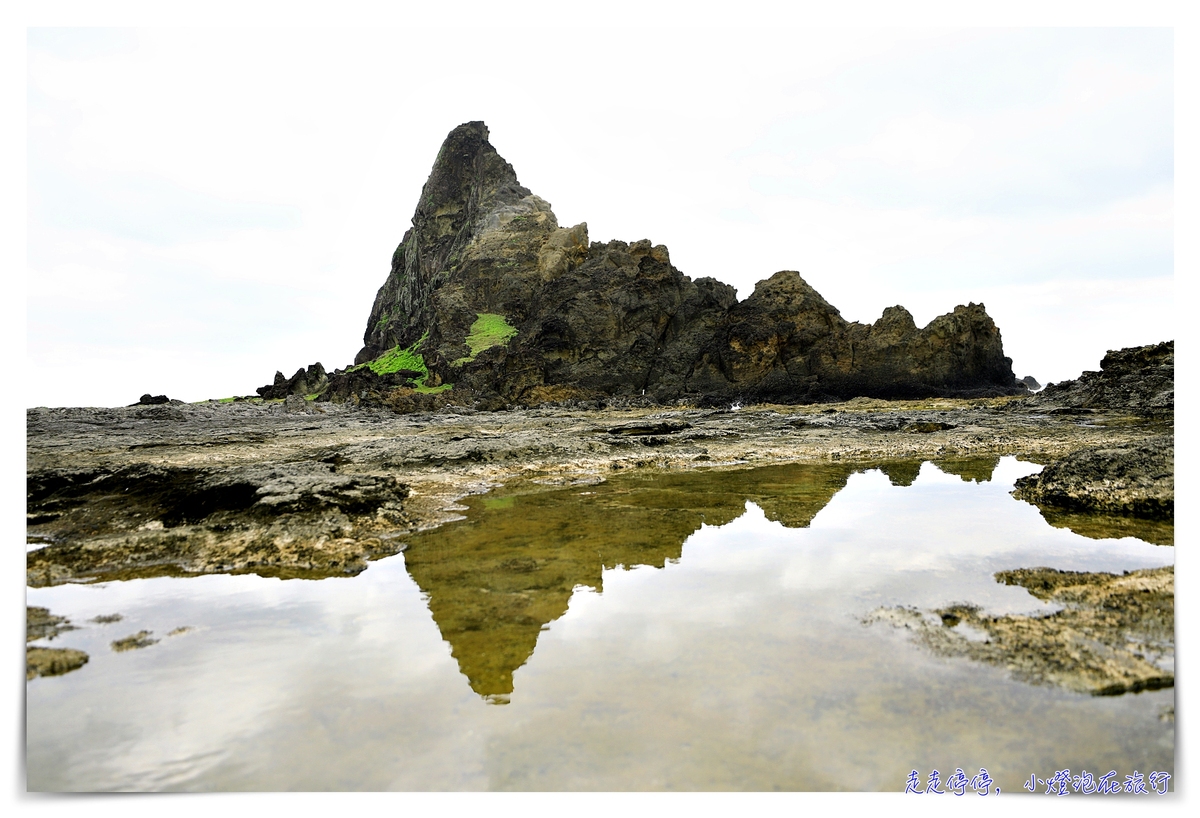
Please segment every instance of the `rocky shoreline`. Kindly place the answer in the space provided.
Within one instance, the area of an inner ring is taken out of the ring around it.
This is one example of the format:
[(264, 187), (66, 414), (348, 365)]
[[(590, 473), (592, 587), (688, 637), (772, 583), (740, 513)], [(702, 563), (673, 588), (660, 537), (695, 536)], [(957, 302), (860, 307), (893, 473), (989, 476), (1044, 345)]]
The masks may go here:
[[(637, 398), (491, 412), (448, 404), (433, 412), (399, 412), (355, 402), (315, 402), (290, 394), (286, 399), (188, 404), (158, 401), (111, 409), (30, 409), (27, 414), (28, 535), (27, 582), (31, 587), (154, 576), (238, 573), (308, 579), (354, 576), (376, 559), (402, 551), (409, 536), (461, 517), (460, 498), (515, 483), (594, 484), (631, 469), (651, 473), (743, 469), (782, 463), (842, 464), (849, 471), (880, 467), (897, 484), (911, 483), (924, 460), (965, 479), (1007, 454), (1047, 466), (1041, 473), (1018, 481), (1015, 495), (1037, 506), (1047, 521), (1092, 538), (1135, 536), (1152, 543), (1173, 545), (1173, 350), (1161, 344), (1154, 354), (1110, 354), (1107, 369), (1081, 377), (1091, 393), (1111, 396), (1079, 407), (1077, 386), (1046, 390), (1037, 396), (894, 401), (866, 398), (799, 406), (662, 406)], [(1128, 582), (1103, 574), (1064, 581), (1044, 569), (1015, 566), (997, 581), (1015, 582), (1067, 605), (1054, 617), (991, 617), (968, 603), (936, 613), (899, 608), (870, 615), (910, 630), (928, 650), (1008, 666), (1022, 678), (1100, 695), (1173, 685), (1173, 609), (1173, 574), (1160, 570), (1129, 594)], [(87, 660), (29, 649), (30, 675), (67, 672)], [(1148, 360), (1164, 378), (1136, 381), (1123, 362)], [(934, 626), (939, 618), (986, 634), (982, 643)], [(1153, 631), (1152, 646), (1127, 638)]]
[[(448, 135), (374, 305), (355, 365), (329, 373), (318, 363), (258, 389), (259, 397), (187, 404), (148, 394), (125, 408), (29, 409), (27, 416), (27, 584), (33, 587), (162, 576), (238, 573), (309, 579), (352, 576), (403, 548), (407, 536), (457, 518), (462, 497), (520, 481), (555, 484), (599, 482), (615, 472), (741, 469), (772, 464), (839, 462), (911, 482), (925, 459), (956, 475), (973, 473), (981, 459), (1013, 455), (1048, 466), (1017, 485), (1017, 497), (1037, 505), (1048, 522), (1094, 538), (1132, 535), (1157, 544), (1173, 543), (1173, 342), (1108, 353), (1099, 371), (1029, 394), (1030, 378), (1017, 382), (997, 328), (980, 303), (960, 306), (919, 329), (903, 306), (890, 307), (871, 325), (847, 321), (793, 270), (773, 274), (740, 303), (732, 287), (710, 278), (693, 281), (672, 266), (666, 247), (648, 242), (588, 242), (586, 223), (561, 229), (548, 203), (518, 184), (514, 170), (491, 147), (484, 123), (472, 121)], [(969, 653), (984, 662), (1021, 652), (1000, 625), (967, 607), (951, 615), (992, 633), (992, 653)], [(1034, 653), (1052, 664), (1066, 637), (1044, 636)], [(1132, 687), (1163, 686), (1166, 678), (1131, 671)], [(38, 673), (60, 673), (64, 657), (45, 654)], [(1053, 672), (1029, 671), (1028, 677), (1063, 683)], [(1105, 604), (1126, 606), (1114, 592)]]
[(336, 404), (292, 412), (284, 403), (172, 405), (110, 409), (35, 409), (28, 412), (29, 542), (43, 545), (28, 555), (30, 585), (165, 573), (251, 572), (276, 576), (348, 575), (364, 570), (368, 560), (396, 552), (403, 535), (455, 518), (457, 498), (515, 480), (564, 481), (599, 478), (622, 469), (734, 468), (797, 461), (934, 460), (1014, 454), (1044, 464), (1082, 450), (1161, 441), (1169, 426), (1156, 421), (1134, 423), (1116, 411), (1080, 418), (1018, 409), (1009, 399), (892, 402), (858, 399), (844, 403), (803, 407), (758, 406), (737, 410), (636, 408), (587, 411), (550, 408), (488, 413), (442, 412), (406, 415)]

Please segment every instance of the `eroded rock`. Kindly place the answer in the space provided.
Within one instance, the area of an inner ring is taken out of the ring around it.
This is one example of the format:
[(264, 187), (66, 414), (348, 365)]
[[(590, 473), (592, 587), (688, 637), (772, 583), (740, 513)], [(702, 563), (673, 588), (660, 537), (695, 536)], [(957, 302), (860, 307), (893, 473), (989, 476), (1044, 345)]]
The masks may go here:
[(1030, 406), (1122, 410), (1148, 415), (1172, 414), (1174, 394), (1173, 340), (1158, 344), (1110, 351), (1102, 359), (1100, 372), (1085, 372), (1077, 379), (1049, 385), (1030, 401)]
[[(89, 657), (85, 652), (68, 648), (54, 648), (27, 645), (27, 681), (40, 676), (52, 676), (61, 675), (78, 669), (88, 662)], [(27, 606), (26, 643), (40, 639), (52, 640), (63, 632), (76, 630), (67, 618), (51, 614), (48, 609), (34, 606)]]
[(1174, 567), (1170, 566), (1118, 574), (1069, 572), (1046, 568), (1021, 569), (996, 573), (997, 582), (1021, 586), (1040, 599), (1065, 605), (1061, 611), (1043, 616), (1011, 615), (988, 615), (976, 606), (963, 604), (927, 612), (905, 607), (881, 607), (864, 618), (864, 623), (884, 622), (911, 632), (915, 640), (939, 655), (960, 656), (1005, 667), (1017, 678), (1034, 683), (1052, 684), (1092, 695), (1110, 695), (1174, 686)]
[(1116, 446), (1082, 449), (1050, 464), (1040, 473), (1017, 479), (1013, 496), (1044, 508), (1048, 507), (1061, 511), (1125, 515), (1153, 520), (1173, 520), (1174, 478), (1173, 437), (1163, 436)]
[[(891, 307), (871, 326), (847, 321), (794, 271), (778, 272), (740, 303), (733, 288), (709, 277), (693, 281), (672, 265), (667, 247), (646, 240), (590, 242), (586, 224), (561, 228), (549, 204), (519, 184), (514, 169), (493, 149), (483, 122), (470, 122), (452, 130), (439, 152), (408, 231), (393, 256), (391, 272), (376, 297), (355, 367), (333, 373), (327, 393), (331, 399), (387, 403), (386, 392), (402, 387), (427, 392), (451, 388), (490, 408), (642, 396), (662, 404), (686, 398), (713, 405), (752, 400), (792, 404), (864, 395), (882, 397), (1022, 394), (1003, 351), (999, 331), (981, 305), (960, 306), (919, 329), (904, 307)], [(424, 411), (420, 401), (408, 397), (396, 408)], [(295, 389), (279, 375), (269, 393)]]
[(391, 474), (338, 474), (335, 456), (328, 462), (270, 463), (228, 468), (180, 468), (141, 464), (112, 469), (50, 469), (30, 472), (28, 504), (33, 516), (43, 521), (35, 528), (50, 544), (27, 554), (27, 581), (32, 586), (52, 585), (63, 581), (100, 580), (175, 573), (250, 572), (274, 576), (332, 576), (357, 574), (366, 568), (366, 560), (395, 552), (374, 534), (406, 522), (403, 505), (408, 489)]

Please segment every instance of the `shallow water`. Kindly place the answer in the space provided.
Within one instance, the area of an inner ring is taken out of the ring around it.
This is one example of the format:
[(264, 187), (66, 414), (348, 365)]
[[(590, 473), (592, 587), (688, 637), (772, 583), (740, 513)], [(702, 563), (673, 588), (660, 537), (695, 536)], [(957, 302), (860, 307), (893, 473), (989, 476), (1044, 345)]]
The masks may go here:
[[(408, 552), (376, 562), (356, 578), (281, 581), (251, 575), (148, 579), (27, 590), (28, 600), (81, 626), (48, 644), (87, 650), (92, 660), (80, 671), (28, 683), (27, 764), (30, 790), (189, 789), (678, 789), (901, 790), (910, 771), (986, 769), (1006, 792), (1019, 792), (1031, 774), (1174, 771), (1174, 725), (1158, 716), (1175, 701), (1172, 689), (1106, 698), (1014, 681), (1003, 668), (933, 656), (887, 626), (861, 624), (862, 615), (882, 605), (940, 606), (966, 600), (998, 613), (1053, 610), (1020, 587), (996, 584), (993, 572), (1018, 567), (1119, 571), (1173, 564), (1173, 549), (1133, 539), (1090, 539), (1047, 524), (1036, 508), (1009, 497), (1013, 480), (1039, 467), (1009, 459), (941, 464), (793, 465), (746, 470), (619, 476), (597, 485), (531, 486), (467, 499), (464, 520), (408, 539)], [(161, 641), (143, 649), (115, 653), (109, 643), (145, 629)], [(102, 626), (87, 620), (114, 612), (123, 620)]]

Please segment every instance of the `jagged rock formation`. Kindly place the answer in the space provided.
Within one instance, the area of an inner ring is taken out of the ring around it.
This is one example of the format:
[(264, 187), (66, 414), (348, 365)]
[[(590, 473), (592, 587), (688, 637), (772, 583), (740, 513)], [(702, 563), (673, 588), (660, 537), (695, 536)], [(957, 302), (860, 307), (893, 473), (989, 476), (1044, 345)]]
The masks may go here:
[(1146, 415), (1173, 414), (1174, 382), (1173, 355), (1175, 342), (1167, 341), (1159, 344), (1109, 351), (1102, 360), (1100, 372), (1086, 371), (1077, 379), (1048, 385), (1031, 403), (1035, 405), (1072, 409), (1094, 409), (1127, 410)]
[(1049, 385), (1032, 398), (1007, 405), (1014, 412), (1026, 409), (1056, 415), (1139, 414), (1160, 433), (1144, 440), (1084, 448), (1047, 465), (1041, 473), (1017, 479), (1013, 496), (1036, 505), (1048, 523), (1097, 539), (1133, 536), (1159, 544), (1173, 544), (1174, 472), (1173, 432), (1168, 422), (1173, 416), (1173, 340), (1155, 345), (1110, 351), (1105, 355), (1099, 372), (1085, 372), (1077, 379)]
[(256, 390), (260, 397), (267, 399), (285, 399), (290, 395), (306, 396), (321, 393), (329, 385), (329, 379), (322, 364), (318, 362), (309, 366), (307, 369), (301, 368), (290, 378), (285, 378), (281, 372), (277, 371), (273, 383), (266, 386), (260, 387)]
[(911, 397), (1023, 393), (1004, 355), (999, 331), (981, 305), (962, 306), (919, 329), (904, 307), (891, 307), (871, 326), (847, 321), (794, 271), (783, 271), (758, 284), (753, 294), (740, 303), (733, 288), (712, 278), (690, 279), (672, 265), (667, 248), (649, 241), (590, 243), (586, 223), (560, 228), (549, 204), (519, 184), (513, 168), (493, 149), (482, 121), (455, 127), (440, 150), (408, 230), (393, 257), (390, 274), (378, 292), (354, 367), (333, 373), (326, 397), (334, 399), (385, 394), (400, 382), (418, 394), (453, 389), (456, 401), (471, 395), (498, 405), (642, 395), (661, 403), (686, 398), (707, 404), (743, 400), (795, 403), (856, 396)]

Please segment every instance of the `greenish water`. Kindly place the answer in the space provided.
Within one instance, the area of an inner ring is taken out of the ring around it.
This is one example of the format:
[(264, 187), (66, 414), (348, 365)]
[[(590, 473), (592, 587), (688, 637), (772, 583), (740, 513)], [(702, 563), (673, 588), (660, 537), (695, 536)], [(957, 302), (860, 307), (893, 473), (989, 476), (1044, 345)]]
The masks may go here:
[[(910, 770), (987, 770), (1007, 793), (1063, 768), (1124, 774), (1174, 769), (1174, 725), (1159, 714), (1175, 701), (1172, 689), (1117, 697), (1091, 697), (1014, 681), (1004, 669), (930, 655), (890, 628), (861, 625), (862, 615), (884, 604), (931, 608), (968, 600), (1000, 614), (1052, 610), (1019, 587), (996, 584), (994, 571), (1022, 567), (1117, 571), (1173, 564), (1173, 548), (1048, 525), (1036, 508), (1009, 497), (1012, 481), (1038, 467), (1009, 459), (928, 463), (795, 465), (733, 471), (625, 475), (594, 485), (519, 487), (465, 500), (465, 519), (409, 539), (407, 552), (375, 563), (358, 577), (285, 581), (249, 576), (167, 577), (28, 590), (28, 600), (85, 626), (52, 643), (88, 651), (90, 664), (68, 675), (28, 683), (27, 783), (32, 790), (185, 789), (568, 789), (901, 790)], [(110, 641), (144, 629), (162, 641), (141, 650), (113, 652)], [(113, 612), (125, 617), (113, 625), (87, 621)]]

